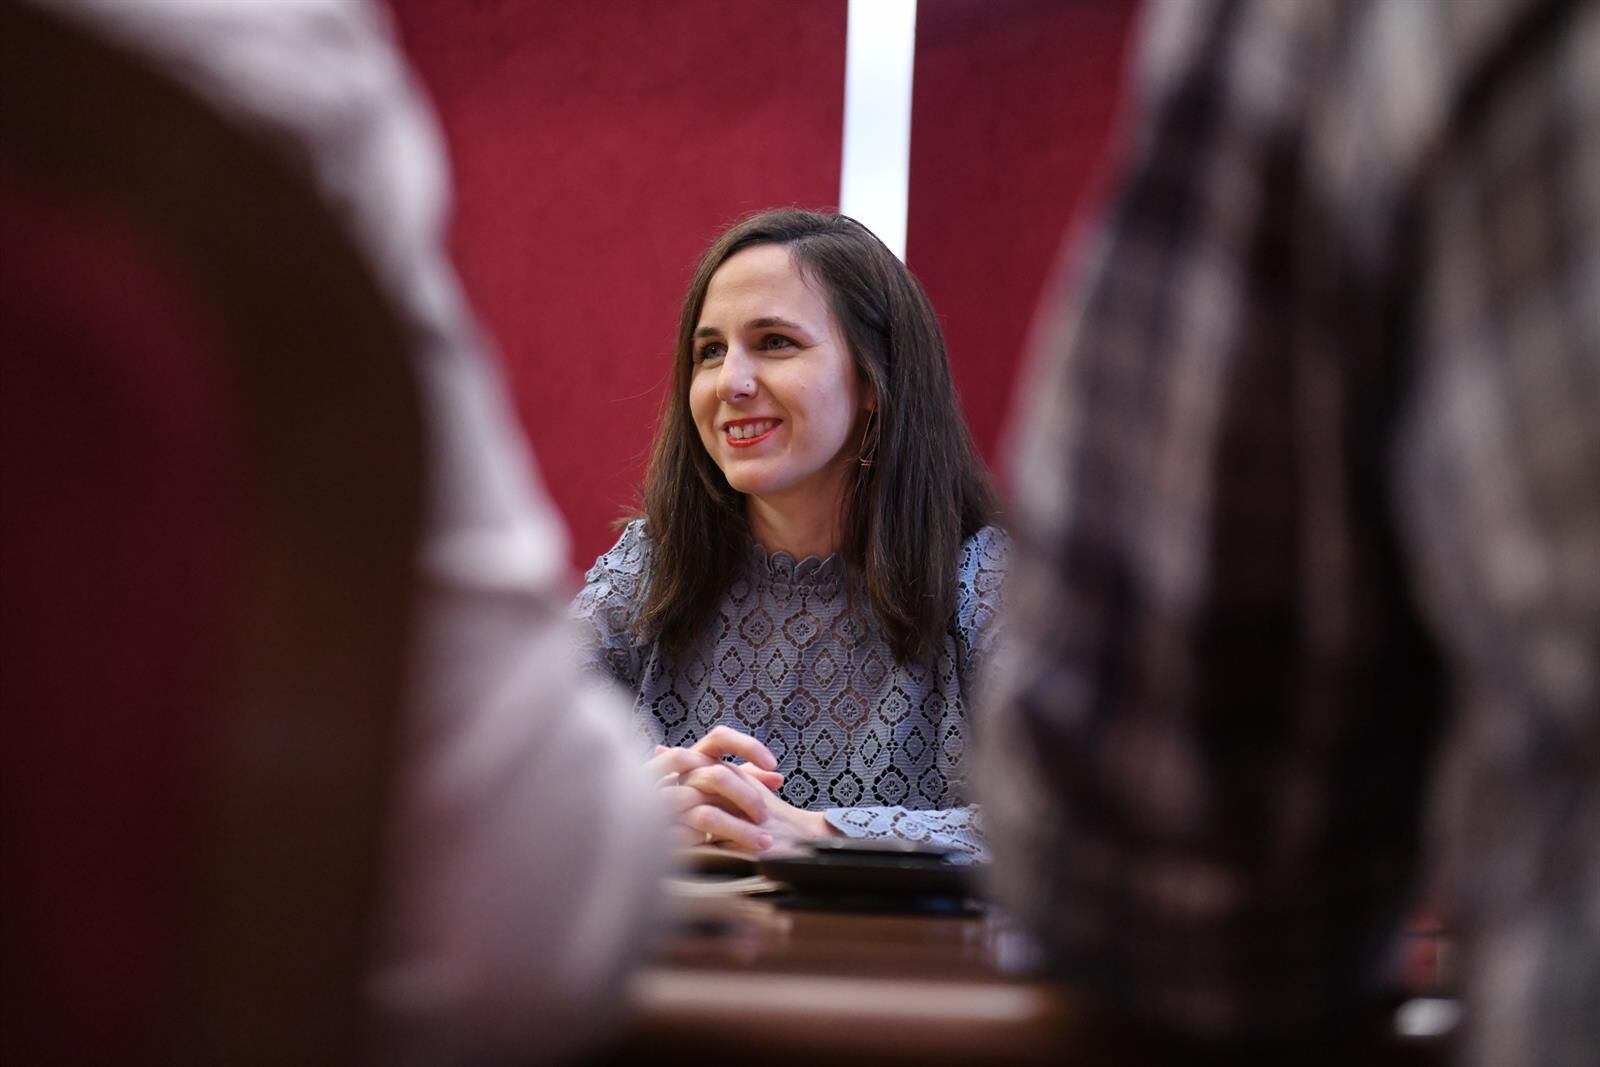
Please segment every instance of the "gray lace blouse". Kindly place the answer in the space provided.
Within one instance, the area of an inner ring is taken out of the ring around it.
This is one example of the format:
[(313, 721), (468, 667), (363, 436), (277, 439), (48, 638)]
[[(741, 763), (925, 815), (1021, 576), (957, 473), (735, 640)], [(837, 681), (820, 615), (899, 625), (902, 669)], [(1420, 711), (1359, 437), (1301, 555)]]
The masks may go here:
[(971, 742), (967, 708), (976, 674), (993, 642), (1009, 542), (996, 528), (984, 528), (965, 541), (960, 558), (957, 610), (931, 663), (899, 665), (869, 612), (847, 611), (841, 558), (802, 560), (753, 546), (747, 569), (732, 582), (717, 614), (694, 645), (674, 656), (636, 639), (633, 629), (650, 570), (651, 543), (637, 519), (587, 573), (573, 610), (592, 630), (591, 664), (635, 692), (637, 726), (656, 743), (689, 746), (719, 723), (759, 738), (774, 754), (786, 778), (779, 795), (801, 809), (822, 810), (832, 826), (849, 837), (895, 837), (943, 845), (975, 859), (985, 855), (977, 807), (964, 803), (965, 761)]

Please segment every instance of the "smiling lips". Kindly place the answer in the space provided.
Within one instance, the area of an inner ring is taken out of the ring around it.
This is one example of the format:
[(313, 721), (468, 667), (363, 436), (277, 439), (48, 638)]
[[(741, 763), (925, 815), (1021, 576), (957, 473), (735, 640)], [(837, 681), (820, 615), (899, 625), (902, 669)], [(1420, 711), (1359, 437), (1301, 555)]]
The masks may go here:
[(766, 418), (733, 420), (727, 423), (723, 427), (726, 443), (732, 447), (739, 448), (750, 447), (766, 439), (780, 425), (781, 420)]

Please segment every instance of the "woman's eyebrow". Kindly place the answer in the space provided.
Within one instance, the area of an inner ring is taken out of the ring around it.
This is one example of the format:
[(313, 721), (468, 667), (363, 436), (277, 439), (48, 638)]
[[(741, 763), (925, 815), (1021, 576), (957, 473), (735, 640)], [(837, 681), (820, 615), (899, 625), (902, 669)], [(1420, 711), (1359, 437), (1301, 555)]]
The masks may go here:
[(755, 330), (771, 328), (785, 329), (800, 332), (807, 332), (803, 325), (778, 317), (762, 317), (746, 322), (745, 330)]
[[(805, 326), (780, 317), (768, 316), (749, 320), (744, 326), (745, 331), (777, 328), (804, 334), (810, 334)], [(698, 328), (693, 335), (695, 339), (699, 339), (722, 336), (722, 331), (716, 326), (706, 325)]]

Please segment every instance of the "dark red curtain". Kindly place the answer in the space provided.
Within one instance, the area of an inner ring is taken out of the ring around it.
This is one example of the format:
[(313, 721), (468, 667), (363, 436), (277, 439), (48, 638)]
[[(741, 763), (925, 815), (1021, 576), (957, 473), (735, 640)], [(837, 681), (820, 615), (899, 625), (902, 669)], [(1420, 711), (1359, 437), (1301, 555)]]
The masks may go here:
[(1135, 0), (920, 0), (918, 13), (914, 84), (907, 261), (921, 279), (945, 326), (958, 390), (980, 449), (993, 461), (1010, 405), (1018, 365), (1037, 303), (1066, 231), (1094, 207), (1096, 182), (1107, 154), (1124, 80), (1123, 72), (1137, 7)]

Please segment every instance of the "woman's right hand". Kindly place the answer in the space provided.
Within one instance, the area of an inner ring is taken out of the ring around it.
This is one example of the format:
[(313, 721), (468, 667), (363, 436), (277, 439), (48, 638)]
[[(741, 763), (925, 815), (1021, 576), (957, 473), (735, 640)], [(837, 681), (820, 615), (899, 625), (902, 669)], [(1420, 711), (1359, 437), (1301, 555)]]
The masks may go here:
[[(712, 843), (753, 852), (763, 851), (772, 845), (772, 836), (760, 826), (769, 818), (763, 787), (775, 791), (783, 781), (771, 751), (753, 737), (726, 726), (717, 726), (690, 748), (659, 746), (646, 768), (653, 773), (673, 823), (671, 832), (673, 844), (683, 847)], [(738, 771), (722, 757), (733, 756), (747, 761)]]

